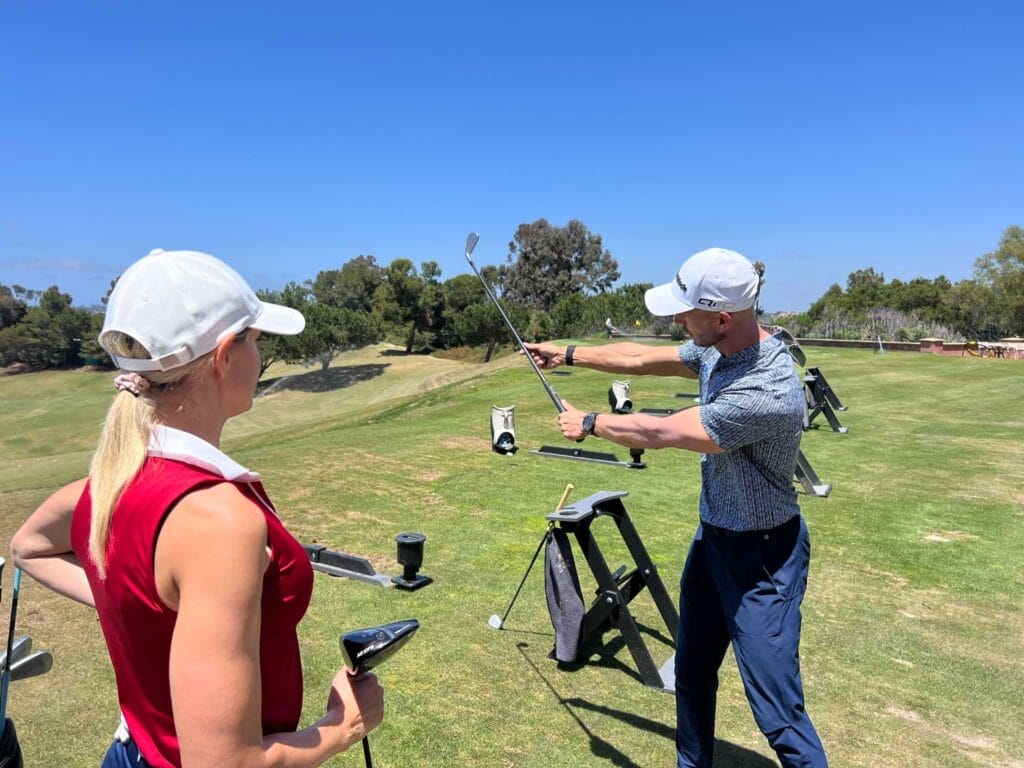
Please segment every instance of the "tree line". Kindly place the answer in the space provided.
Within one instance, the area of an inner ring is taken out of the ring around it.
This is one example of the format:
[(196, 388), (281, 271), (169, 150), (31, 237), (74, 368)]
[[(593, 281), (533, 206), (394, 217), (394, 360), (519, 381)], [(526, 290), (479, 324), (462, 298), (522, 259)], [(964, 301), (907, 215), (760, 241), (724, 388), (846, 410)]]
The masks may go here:
[[(296, 337), (260, 337), (264, 368), (278, 361), (328, 366), (335, 353), (388, 339), (402, 344), (407, 353), (463, 347), (485, 347), (488, 361), (497, 347), (514, 341), (476, 276), (468, 272), (443, 280), (438, 263), (400, 258), (381, 265), (373, 255), (361, 255), (301, 282), (291, 282), (279, 290), (258, 290), (260, 298), (301, 310), (307, 320), (306, 330)], [(914, 340), (926, 336), (987, 339), (1024, 334), (1024, 229), (1013, 225), (1004, 232), (997, 249), (976, 259), (973, 278), (954, 283), (944, 277), (889, 281), (871, 266), (849, 274), (845, 288), (835, 283), (804, 313), (765, 317), (765, 321), (785, 325), (798, 336)], [(577, 219), (559, 228), (541, 219), (520, 225), (509, 243), (505, 264), (483, 266), (480, 272), (522, 336), (527, 339), (583, 337), (606, 333), (608, 322), (625, 333), (681, 336), (681, 330), (668, 318), (655, 318), (647, 312), (642, 298), (650, 283), (614, 285), (620, 278), (619, 266), (600, 238)], [(54, 285), (41, 291), (0, 284), (0, 367), (20, 363), (33, 369), (111, 364), (96, 341), (104, 320), (102, 311), (72, 307), (72, 297)]]
[[(293, 337), (260, 337), (264, 369), (276, 361), (328, 365), (336, 353), (388, 339), (402, 344), (407, 353), (466, 346), (485, 347), (488, 361), (497, 347), (514, 341), (476, 276), (464, 273), (444, 280), (437, 262), (425, 261), (418, 266), (405, 257), (381, 265), (373, 255), (359, 255), (335, 268), (323, 270), (303, 282), (291, 282), (277, 290), (257, 290), (259, 298), (299, 309), (307, 319), (305, 332)], [(522, 335), (530, 338), (587, 335), (605, 327), (605, 321), (650, 327), (654, 320), (643, 306), (643, 294), (650, 284), (611, 287), (620, 278), (619, 267), (600, 237), (576, 219), (559, 228), (542, 219), (517, 227), (504, 264), (483, 266), (481, 273)], [(55, 286), (39, 291), (0, 284), (0, 367), (20, 363), (34, 369), (111, 364), (96, 341), (103, 324), (103, 311), (72, 307), (71, 296)], [(102, 301), (106, 303), (116, 278)]]
[(898, 279), (886, 281), (884, 274), (868, 267), (849, 274), (845, 289), (834, 283), (805, 313), (772, 318), (798, 336), (823, 338), (882, 339), (913, 342), (925, 337), (937, 337), (949, 340), (992, 340), (1013, 336), (1024, 336), (1024, 227), (1012, 226), (1005, 230), (996, 249), (975, 259), (973, 277), (953, 283), (942, 274), (934, 279), (918, 278), (905, 282)]

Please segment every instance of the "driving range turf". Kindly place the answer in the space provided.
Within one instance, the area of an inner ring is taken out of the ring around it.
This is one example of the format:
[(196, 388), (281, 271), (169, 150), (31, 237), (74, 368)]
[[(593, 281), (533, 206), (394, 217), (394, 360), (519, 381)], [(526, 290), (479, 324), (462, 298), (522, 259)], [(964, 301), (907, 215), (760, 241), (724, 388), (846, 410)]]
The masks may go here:
[[(642, 471), (537, 457), (529, 452), (545, 444), (563, 446), (553, 407), (527, 363), (509, 355), (484, 366), (376, 347), (339, 356), (326, 372), (276, 365), (269, 370), (254, 409), (228, 425), (222, 446), (232, 457), (262, 474), (284, 520), (300, 540), (367, 557), (381, 571), (398, 574), (394, 535), (413, 530), (427, 535), (423, 570), (435, 583), (411, 594), (317, 574), (312, 605), (300, 629), (306, 685), (303, 726), (321, 716), (330, 678), (342, 662), (337, 638), (344, 631), (405, 618), (419, 618), (422, 629), (379, 673), (386, 691), (386, 719), (372, 738), (377, 766), (673, 766), (674, 698), (643, 686), (617, 632), (580, 670), (562, 672), (547, 656), (553, 641), (538, 564), (501, 631), (488, 627), (488, 617), (504, 612), (545, 530), (545, 516), (572, 482), (571, 502), (598, 491), (628, 491), (625, 505), (672, 596), (697, 518), (700, 456), (672, 450), (647, 451)], [(807, 347), (808, 365), (819, 367), (849, 410), (838, 415), (849, 434), (833, 434), (825, 422), (804, 434), (803, 451), (832, 493), (828, 498), (799, 497), (813, 538), (801, 657), (808, 707), (834, 766), (1021, 768), (1024, 764), (1024, 414), (1020, 393), (1022, 362)], [(12, 685), (9, 705), (28, 765), (96, 766), (119, 720), (113, 678), (95, 615), (24, 578), (16, 630), (55, 656), (51, 673)], [(111, 393), (111, 373), (68, 371), (0, 377), (0, 544), (6, 552), (13, 530), (51, 490), (83, 474)], [(717, 767), (764, 768), (777, 764), (754, 725), (730, 654), (720, 673)], [(549, 379), (562, 397), (587, 410), (606, 411), (611, 375), (577, 369)], [(691, 406), (694, 381), (634, 377), (630, 393), (637, 409)], [(670, 655), (666, 630), (646, 592), (630, 605), (658, 666)], [(490, 451), (490, 407), (515, 405), (518, 453), (507, 458)], [(629, 560), (611, 522), (593, 529), (612, 568)], [(0, 637), (5, 637), (13, 566), (8, 562), (0, 610)], [(581, 447), (628, 456), (628, 450), (590, 439)], [(586, 601), (593, 595), (593, 580), (577, 552)], [(330, 764), (360, 766), (363, 754), (356, 748)]]

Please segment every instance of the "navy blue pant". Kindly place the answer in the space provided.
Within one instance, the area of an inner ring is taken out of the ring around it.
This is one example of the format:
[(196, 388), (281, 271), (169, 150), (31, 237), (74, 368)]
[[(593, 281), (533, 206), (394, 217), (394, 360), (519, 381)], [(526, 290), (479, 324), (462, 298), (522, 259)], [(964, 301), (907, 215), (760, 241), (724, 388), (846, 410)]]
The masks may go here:
[(133, 741), (125, 743), (115, 739), (108, 750), (100, 768), (149, 768), (149, 764), (140, 754)]
[(826, 768), (827, 762), (821, 742), (805, 710), (799, 665), (800, 607), (806, 586), (810, 552), (808, 531), (800, 515), (772, 530), (736, 534), (702, 524), (696, 532), (681, 579), (680, 620), (676, 656), (677, 768), (712, 768), (718, 669), (731, 642), (747, 697), (758, 726), (785, 768)]

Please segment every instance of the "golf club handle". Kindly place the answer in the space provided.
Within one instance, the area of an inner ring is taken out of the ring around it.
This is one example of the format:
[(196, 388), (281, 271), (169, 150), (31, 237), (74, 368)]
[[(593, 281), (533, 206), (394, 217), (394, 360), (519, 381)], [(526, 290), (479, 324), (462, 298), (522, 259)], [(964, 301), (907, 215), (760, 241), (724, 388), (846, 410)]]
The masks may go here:
[[(562, 403), (560, 398), (548, 382), (542, 377), (546, 391), (556, 408), (559, 414), (566, 411), (565, 407)], [(529, 353), (524, 350), (525, 353), (529, 359)]]
[(567, 484), (563, 493), (555, 509), (556, 512), (562, 509), (568, 497), (574, 488), (572, 483)]

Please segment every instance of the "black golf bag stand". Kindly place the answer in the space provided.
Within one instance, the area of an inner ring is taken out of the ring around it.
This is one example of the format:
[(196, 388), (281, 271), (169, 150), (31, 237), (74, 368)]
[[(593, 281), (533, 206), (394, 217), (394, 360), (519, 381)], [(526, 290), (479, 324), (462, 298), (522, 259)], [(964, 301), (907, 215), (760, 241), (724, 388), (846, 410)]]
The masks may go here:
[(799, 450), (795, 472), (795, 480), (800, 483), (806, 494), (811, 496), (824, 497), (828, 496), (832, 488), (831, 484), (826, 484), (822, 483), (801, 449)]
[(806, 374), (803, 379), (806, 408), (803, 427), (805, 431), (810, 429), (814, 420), (819, 413), (823, 414), (834, 432), (846, 434), (849, 428), (841, 425), (834, 411), (842, 411), (847, 409), (839, 400), (818, 368), (808, 368)]
[[(678, 631), (679, 615), (621, 500), (628, 492), (600, 491), (546, 516), (549, 522), (574, 535), (580, 550), (585, 557), (598, 586), (596, 599), (584, 615), (581, 623), (579, 649), (600, 646), (602, 633), (618, 628), (623, 637), (645, 685), (656, 689), (673, 690), (655, 664), (646, 646), (628, 606), (631, 601), (647, 587), (674, 642)], [(637, 567), (631, 570), (611, 572), (591, 530), (592, 523), (600, 517), (611, 517)]]

